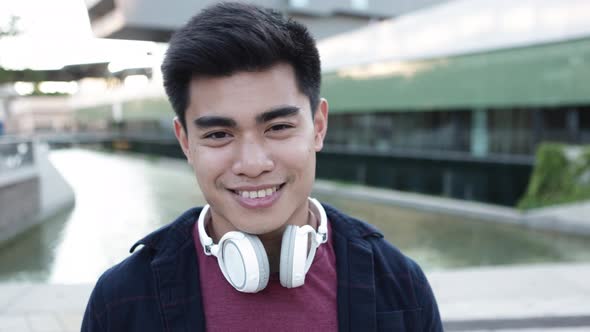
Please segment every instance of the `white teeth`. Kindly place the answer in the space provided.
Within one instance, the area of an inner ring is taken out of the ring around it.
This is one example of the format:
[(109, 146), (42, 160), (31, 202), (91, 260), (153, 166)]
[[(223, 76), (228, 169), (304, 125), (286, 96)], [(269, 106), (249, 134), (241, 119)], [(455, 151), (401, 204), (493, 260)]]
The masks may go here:
[(269, 188), (256, 191), (237, 191), (238, 195), (239, 195), (245, 198), (263, 198), (267, 196), (271, 195), (278, 190), (278, 186), (277, 186)]

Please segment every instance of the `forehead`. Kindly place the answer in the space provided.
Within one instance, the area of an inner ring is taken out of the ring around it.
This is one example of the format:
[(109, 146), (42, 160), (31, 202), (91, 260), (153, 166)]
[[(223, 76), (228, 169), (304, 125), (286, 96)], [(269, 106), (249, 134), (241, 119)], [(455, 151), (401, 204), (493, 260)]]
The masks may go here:
[(189, 87), (189, 95), (190, 101), (186, 116), (219, 115), (237, 117), (254, 113), (260, 113), (279, 106), (291, 105), (304, 109), (309, 108), (309, 99), (299, 89), (297, 85), (294, 71), (291, 65), (281, 63), (264, 70), (251, 72), (247, 71), (238, 72), (229, 76), (215, 77), (200, 77), (192, 80)]

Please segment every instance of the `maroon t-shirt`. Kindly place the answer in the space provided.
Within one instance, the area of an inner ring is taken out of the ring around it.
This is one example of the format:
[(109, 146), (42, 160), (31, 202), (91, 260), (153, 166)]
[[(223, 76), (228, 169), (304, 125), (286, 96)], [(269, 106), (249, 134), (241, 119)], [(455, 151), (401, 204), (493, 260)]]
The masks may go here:
[(335, 255), (332, 240), (330, 223), (328, 222), (328, 231), (329, 240), (318, 248), (313, 262), (306, 276), (304, 285), (296, 288), (284, 288), (280, 283), (278, 273), (271, 274), (267, 288), (257, 293), (243, 293), (234, 289), (224, 277), (218, 265), (216, 257), (205, 255), (198, 234), (198, 228), (195, 222), (193, 237), (198, 260), (203, 304), (207, 331), (329, 331), (337, 331), (337, 280)]

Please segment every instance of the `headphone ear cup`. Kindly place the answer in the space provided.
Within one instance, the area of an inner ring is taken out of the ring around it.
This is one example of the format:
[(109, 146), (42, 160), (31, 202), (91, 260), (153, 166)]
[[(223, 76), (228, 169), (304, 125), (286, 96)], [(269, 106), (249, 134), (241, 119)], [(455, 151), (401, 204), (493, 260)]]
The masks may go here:
[(283, 234), (281, 247), (280, 268), (280, 282), (283, 287), (292, 288), (293, 280), (292, 276), (293, 268), (293, 263), (297, 226), (293, 225), (288, 225), (285, 230)]
[(300, 227), (293, 225), (288, 225), (283, 234), (281, 249), (280, 272), (280, 281), (282, 286), (289, 288), (295, 288), (303, 285), (305, 281), (306, 271), (306, 263), (308, 255), (309, 237), (309, 233), (304, 227), (312, 228), (309, 226)]
[(249, 234), (238, 232), (229, 232), (220, 240), (219, 247), (218, 262), (224, 276), (231, 285), (239, 291), (243, 292), (252, 293), (258, 292), (266, 287), (269, 279), (269, 264), (266, 252), (259, 238)]
[(246, 236), (249, 240), (252, 245), (255, 252), (258, 263), (259, 271), (259, 283), (256, 292), (257, 292), (265, 288), (268, 284), (270, 271), (269, 270), (269, 263), (266, 251), (262, 243), (258, 237), (250, 234), (246, 234)]

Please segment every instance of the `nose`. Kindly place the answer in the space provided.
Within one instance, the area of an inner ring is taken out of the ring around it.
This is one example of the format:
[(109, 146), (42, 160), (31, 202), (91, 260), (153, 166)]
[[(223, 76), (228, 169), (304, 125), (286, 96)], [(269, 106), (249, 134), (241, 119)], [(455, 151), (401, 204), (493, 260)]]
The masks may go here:
[(241, 144), (233, 165), (232, 170), (235, 174), (254, 178), (264, 173), (272, 171), (274, 167), (274, 163), (270, 156), (268, 149), (263, 143), (254, 141), (248, 141)]

